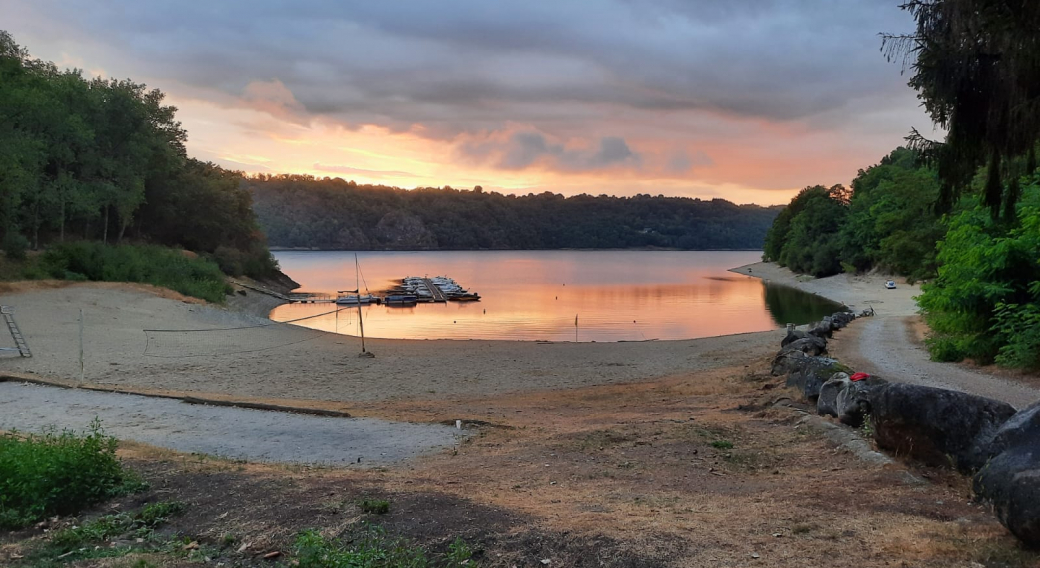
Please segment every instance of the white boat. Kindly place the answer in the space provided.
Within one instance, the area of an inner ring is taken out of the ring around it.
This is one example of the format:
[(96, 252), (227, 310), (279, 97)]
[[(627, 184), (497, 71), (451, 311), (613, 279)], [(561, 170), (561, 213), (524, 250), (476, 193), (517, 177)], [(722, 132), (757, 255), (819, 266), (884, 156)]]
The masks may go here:
[(335, 303), (341, 305), (365, 305), (373, 303), (378, 303), (378, 298), (371, 294), (360, 295), (356, 294), (350, 294), (337, 297)]

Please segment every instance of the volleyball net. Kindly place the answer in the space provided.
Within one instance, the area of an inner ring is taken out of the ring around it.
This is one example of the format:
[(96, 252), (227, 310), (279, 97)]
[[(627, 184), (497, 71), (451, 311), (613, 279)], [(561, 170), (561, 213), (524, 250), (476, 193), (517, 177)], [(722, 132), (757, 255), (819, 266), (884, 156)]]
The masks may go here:
[(256, 325), (202, 329), (149, 329), (143, 330), (146, 336), (145, 356), (160, 358), (180, 358), (203, 357), (259, 352), (296, 345), (327, 335), (327, 332), (291, 324), (337, 313), (350, 308), (339, 308), (330, 311), (282, 322), (265, 322)]

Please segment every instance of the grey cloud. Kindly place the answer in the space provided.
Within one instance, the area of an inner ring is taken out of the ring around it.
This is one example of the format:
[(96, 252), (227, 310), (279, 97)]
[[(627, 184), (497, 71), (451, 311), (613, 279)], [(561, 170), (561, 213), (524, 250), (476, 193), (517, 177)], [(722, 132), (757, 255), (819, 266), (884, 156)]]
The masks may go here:
[(600, 138), (595, 148), (569, 148), (562, 144), (549, 142), (542, 133), (525, 131), (513, 133), (506, 141), (485, 141), (477, 143), (460, 144), (459, 151), (462, 155), (480, 162), (490, 162), (502, 169), (519, 170), (540, 162), (552, 168), (574, 171), (588, 171), (620, 166), (637, 167), (642, 163), (642, 157), (631, 149), (623, 138), (612, 136)]
[(666, 166), (666, 170), (671, 173), (677, 174), (688, 173), (692, 168), (714, 165), (714, 162), (709, 155), (702, 151), (696, 151), (692, 156), (688, 153), (682, 150), (676, 150), (668, 159)]
[(636, 109), (709, 109), (746, 116), (790, 120), (833, 109), (866, 92), (882, 93), (905, 88), (898, 72), (879, 55), (877, 31), (900, 31), (909, 27), (909, 18), (895, 7), (869, 0), (750, 0), (726, 2), (715, 0), (561, 0), (550, 3), (462, 0), (450, 3), (416, 2), (336, 2), (331, 0), (287, 3), (274, 0), (200, 3), (166, 0), (143, 3), (98, 3), (85, 1), (25, 0), (22, 7), (36, 18), (61, 21), (87, 41), (99, 41), (128, 61), (137, 73), (161, 71), (178, 81), (240, 95), (251, 81), (279, 78), (308, 111), (358, 122), (374, 122), (397, 128), (433, 121), (455, 132), (492, 127), (506, 120), (527, 121), (539, 118), (511, 112), (512, 104), (531, 102), (552, 105), (567, 101)]
[[(734, 130), (768, 121), (790, 121), (814, 131), (845, 129), (858, 118), (897, 108), (921, 115), (897, 68), (879, 54), (878, 31), (903, 32), (912, 29), (912, 19), (892, 2), (869, 0), (560, 0), (549, 2), (472, 0), (373, 2), (247, 0), (202, 3), (165, 0), (142, 2), (100, 2), (89, 0), (0, 0), (6, 28), (37, 55), (56, 60), (66, 51), (118, 77), (133, 77), (172, 93), (185, 92), (231, 107), (250, 105), (265, 112), (292, 112), (271, 118), (303, 126), (315, 118), (350, 128), (371, 124), (397, 131), (410, 131), (451, 144), (466, 158), (512, 170), (542, 163), (565, 171), (644, 166), (680, 175), (712, 161), (696, 153), (641, 157), (625, 140), (647, 140), (667, 130), (667, 140), (700, 144), (712, 138), (741, 137)], [(282, 83), (294, 104), (265, 107), (249, 85), (274, 81)], [(908, 125), (896, 124), (883, 144), (898, 144)], [(689, 115), (726, 117), (724, 123), (708, 117), (691, 129)], [(586, 139), (579, 149), (555, 141)], [(272, 128), (251, 116), (258, 131)], [(493, 140), (462, 145), (459, 140)]]

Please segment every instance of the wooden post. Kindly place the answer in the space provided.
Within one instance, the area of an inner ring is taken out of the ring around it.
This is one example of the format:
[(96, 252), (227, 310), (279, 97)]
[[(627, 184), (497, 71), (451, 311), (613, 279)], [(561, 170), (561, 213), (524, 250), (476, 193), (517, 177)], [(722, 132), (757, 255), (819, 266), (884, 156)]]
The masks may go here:
[(84, 316), (83, 311), (81, 308), (79, 311), (79, 362), (81, 383), (85, 382), (84, 350)]

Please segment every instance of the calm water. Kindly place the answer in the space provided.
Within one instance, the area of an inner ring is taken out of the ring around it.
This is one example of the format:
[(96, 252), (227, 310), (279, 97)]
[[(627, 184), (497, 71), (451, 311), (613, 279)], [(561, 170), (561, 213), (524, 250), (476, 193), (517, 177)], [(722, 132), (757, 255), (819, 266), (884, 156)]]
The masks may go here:
[[(774, 329), (788, 322), (805, 323), (836, 311), (836, 304), (791, 288), (764, 285), (760, 280), (728, 272), (729, 268), (756, 262), (762, 257), (759, 252), (618, 251), (469, 251), (461, 252), (358, 252), (362, 276), (371, 292), (386, 289), (405, 276), (448, 276), (483, 298), (480, 302), (429, 304), (400, 308), (373, 305), (362, 307), (365, 337), (425, 339), (493, 339), (574, 341), (577, 326), (577, 341), (625, 341), (683, 339)], [(275, 254), (283, 271), (302, 285), (301, 291), (330, 293), (355, 287), (354, 252), (279, 252)], [(298, 322), (311, 328), (358, 335), (357, 307)], [(284, 322), (335, 310), (335, 304), (293, 304), (277, 307), (270, 316)]]

